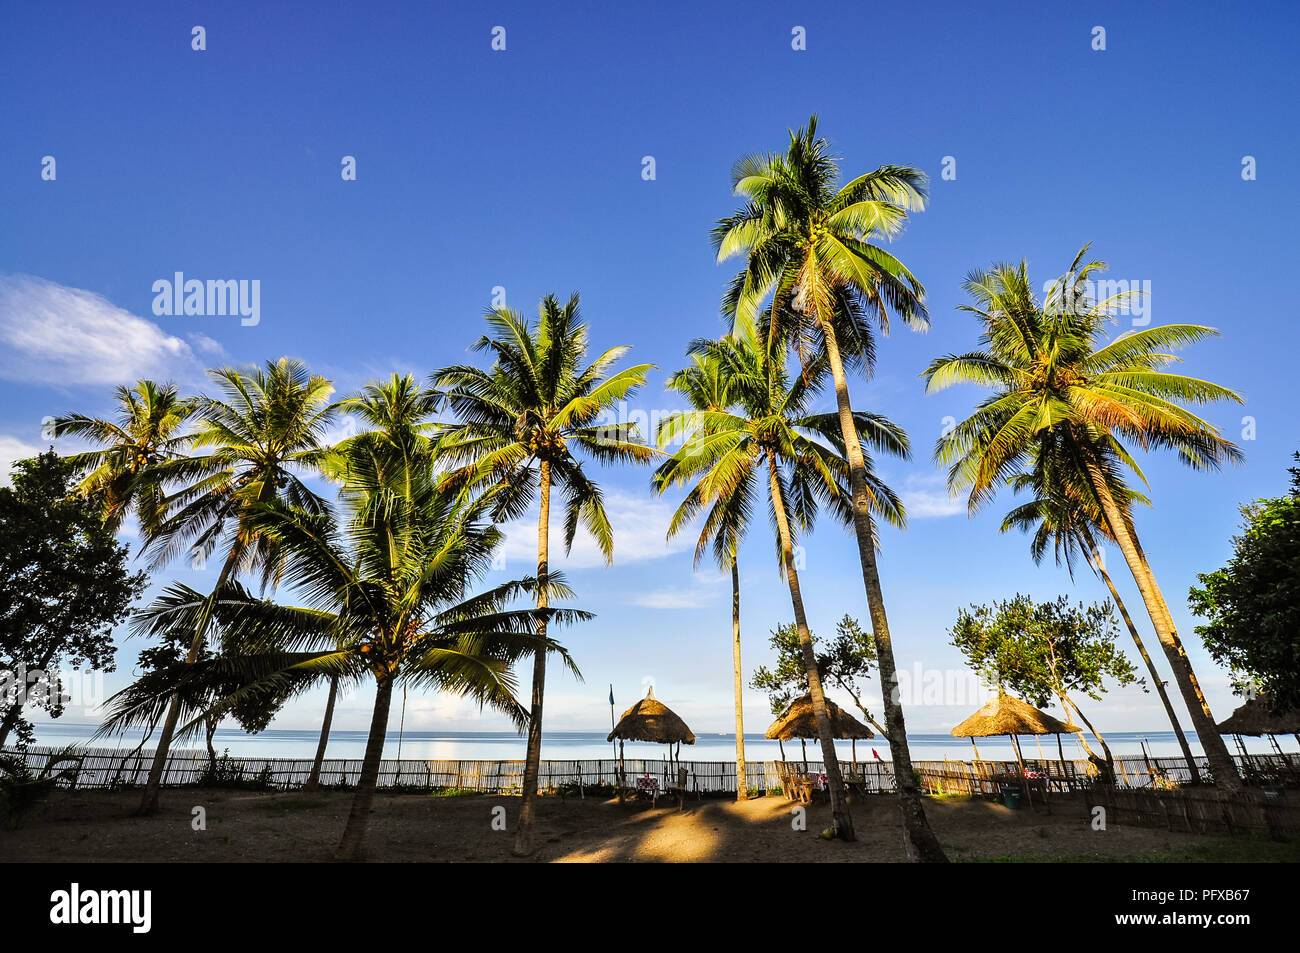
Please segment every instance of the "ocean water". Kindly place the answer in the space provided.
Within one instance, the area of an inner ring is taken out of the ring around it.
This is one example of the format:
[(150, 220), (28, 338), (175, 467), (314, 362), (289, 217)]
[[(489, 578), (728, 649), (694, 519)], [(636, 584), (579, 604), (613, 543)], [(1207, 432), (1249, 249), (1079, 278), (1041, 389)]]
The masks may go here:
[[(525, 755), (525, 737), (510, 732), (389, 732), (383, 756), (421, 759), (522, 760)], [(320, 732), (312, 730), (271, 729), (253, 736), (236, 729), (218, 728), (213, 743), (219, 752), (227, 748), (232, 756), (299, 758), (314, 758)], [(542, 758), (549, 760), (582, 760), (614, 757), (615, 749), (602, 732), (547, 731), (543, 733)], [(73, 745), (129, 751), (140, 742), (140, 732), (90, 741), (95, 726), (53, 722), (37, 725), (36, 744), (60, 747)], [(1147, 732), (1115, 732), (1105, 736), (1113, 753), (1155, 756), (1176, 756), (1181, 752), (1172, 731)], [(969, 760), (972, 754), (971, 742), (944, 734), (909, 735), (909, 747), (915, 760)], [(728, 761), (735, 759), (734, 734), (698, 734), (695, 746), (682, 745), (681, 760)], [(331, 732), (327, 758), (362, 758), (366, 740), (365, 731), (341, 730)], [(745, 739), (746, 760), (778, 760), (781, 756), (778, 743), (747, 732)], [(1056, 737), (1020, 736), (1020, 746), (1025, 758), (1057, 758)], [(1014, 759), (1014, 752), (1008, 738), (977, 739), (980, 756), (990, 759)], [(890, 759), (888, 744), (880, 738), (857, 742), (858, 760)], [(656, 759), (666, 755), (666, 746), (644, 743), (626, 743), (627, 757)], [(1086, 758), (1076, 736), (1064, 736), (1061, 741), (1066, 758)], [(1243, 738), (1248, 753), (1268, 753), (1273, 750), (1268, 739)], [(785, 744), (786, 758), (800, 758), (799, 742)], [(843, 740), (835, 747), (841, 758), (849, 758), (852, 746)], [(1285, 752), (1298, 749), (1294, 738), (1279, 738)], [(810, 741), (807, 746), (809, 758), (817, 758), (819, 745)], [(182, 743), (181, 748), (202, 748), (202, 739)], [(1203, 753), (1198, 742), (1189, 735), (1193, 753)], [(1229, 750), (1238, 754), (1235, 739), (1229, 739)]]

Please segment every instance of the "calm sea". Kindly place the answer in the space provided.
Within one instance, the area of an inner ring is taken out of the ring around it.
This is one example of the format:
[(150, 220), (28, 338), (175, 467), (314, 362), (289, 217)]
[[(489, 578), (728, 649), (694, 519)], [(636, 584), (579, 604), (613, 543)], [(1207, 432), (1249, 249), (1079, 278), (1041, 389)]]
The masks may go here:
[[(384, 753), (387, 758), (401, 757), (415, 759), (523, 760), (525, 753), (525, 738), (510, 732), (407, 732), (400, 736), (390, 731)], [(227, 748), (233, 756), (313, 758), (319, 737), (318, 731), (273, 729), (252, 736), (235, 729), (218, 729), (213, 743), (219, 752)], [(613, 747), (601, 732), (544, 732), (542, 758), (564, 761), (612, 757)], [(140, 732), (91, 742), (94, 726), (53, 722), (37, 726), (37, 744), (55, 746), (75, 745), (130, 750), (140, 742)], [(1173, 732), (1114, 732), (1106, 736), (1113, 753), (1141, 755), (1144, 743), (1148, 755), (1167, 756), (1180, 754)], [(919, 760), (970, 759), (971, 742), (944, 734), (919, 734), (908, 737), (913, 757)], [(735, 759), (734, 734), (700, 734), (694, 746), (682, 746), (682, 760), (718, 761)], [(366, 739), (365, 731), (341, 730), (332, 732), (327, 757), (362, 758)], [(744, 740), (748, 760), (774, 760), (780, 757), (777, 743), (749, 733)], [(1024, 736), (1019, 741), (1026, 758), (1045, 757), (1057, 757), (1056, 738)], [(997, 759), (1015, 757), (1008, 739), (978, 739), (980, 756)], [(858, 759), (890, 758), (888, 744), (879, 738), (857, 743)], [(667, 750), (663, 745), (628, 743), (625, 750), (628, 757), (661, 758)], [(1086, 757), (1076, 737), (1062, 738), (1066, 758)], [(1250, 753), (1266, 753), (1272, 750), (1267, 739), (1244, 739)], [(787, 757), (799, 757), (800, 745), (796, 741), (785, 745)], [(848, 757), (851, 746), (847, 741), (836, 743), (841, 757)], [(1296, 749), (1294, 739), (1280, 739), (1287, 751)], [(817, 744), (808, 743), (809, 757), (817, 757)], [(203, 742), (189, 741), (183, 747), (200, 748)], [(1201, 754), (1201, 747), (1191, 738), (1193, 753)], [(1229, 739), (1230, 750), (1237, 752), (1235, 740)]]

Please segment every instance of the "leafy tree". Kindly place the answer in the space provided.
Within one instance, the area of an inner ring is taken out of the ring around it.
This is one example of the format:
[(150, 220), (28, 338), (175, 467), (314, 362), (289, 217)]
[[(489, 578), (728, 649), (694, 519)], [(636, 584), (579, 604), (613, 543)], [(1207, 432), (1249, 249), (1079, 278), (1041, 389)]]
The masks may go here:
[[(155, 554), (154, 565), (160, 565), (187, 551), (203, 559), (222, 546), (226, 552), (206, 610), (194, 617), (194, 629), (185, 663), (194, 664), (204, 645), (217, 595), (242, 572), (259, 572), (263, 586), (276, 584), (283, 560), (274, 543), (254, 530), (249, 518), (262, 506), (279, 499), (307, 513), (323, 515), (328, 505), (303, 482), (306, 475), (321, 470), (330, 452), (322, 440), (333, 418), (332, 384), (295, 359), (284, 357), (250, 369), (222, 368), (209, 372), (221, 396), (202, 395), (195, 400), (193, 416), (196, 426), (184, 445), (188, 452), (154, 463), (150, 480), (164, 486), (181, 485), (160, 502), (158, 518), (149, 522), (146, 549)], [(141, 813), (153, 813), (159, 806), (162, 776), (181, 709), (179, 697), (162, 716), (162, 728), (140, 807)]]
[(74, 413), (55, 418), (52, 429), (55, 437), (76, 437), (99, 444), (99, 448), (68, 457), (82, 474), (77, 489), (102, 504), (105, 523), (114, 532), (128, 514), (135, 513), (146, 535), (155, 527), (165, 491), (158, 477), (158, 464), (184, 457), (188, 440), (186, 424), (194, 410), (194, 401), (181, 396), (175, 384), (142, 379), (133, 388), (119, 387), (115, 390), (116, 414), (111, 420)]
[[(12, 486), (0, 488), (0, 667), (7, 671), (13, 697), (0, 696), (0, 747), (15, 732), (22, 746), (33, 741), (33, 727), (23, 714), (25, 701), (57, 718), (63, 711), (62, 691), (51, 674), (65, 665), (109, 672), (114, 668), (113, 628), (126, 618), (131, 603), (145, 589), (146, 575), (127, 571), (127, 550), (104, 523), (100, 503), (72, 493), (78, 467), (51, 451), (17, 462), (12, 472)], [(35, 675), (38, 683), (27, 685), (27, 677)]]
[[(249, 694), (239, 698), (226, 712), (215, 710), (203, 720), (206, 747), (211, 761), (215, 761), (217, 756), (213, 742), (214, 735), (225, 713), (233, 716), (245, 733), (254, 734), (264, 731), (288, 699), (284, 694)], [(193, 632), (170, 626), (161, 633), (160, 642), (141, 651), (138, 657), (138, 667), (143, 675), (182, 665), (187, 654)], [(209, 686), (214, 703), (239, 691), (243, 684), (228, 675), (216, 679)], [(210, 643), (204, 646), (195, 660), (199, 663), (213, 663), (221, 653), (213, 650)], [(189, 602), (200, 602), (204, 597), (188, 587), (177, 584), (163, 598), (181, 590)], [(213, 669), (219, 672), (226, 672), (229, 666), (215, 665)]]
[[(764, 484), (778, 546), (779, 568), (789, 588), (804, 670), (824, 756), (836, 836), (851, 841), (855, 836), (811, 640), (794, 551), (801, 531), (811, 528), (822, 505), (845, 524), (852, 518), (848, 460), (844, 458), (835, 415), (810, 413), (810, 405), (827, 368), (823, 359), (815, 359), (797, 377), (787, 373), (785, 349), (771, 349), (765, 335), (736, 333), (719, 341), (694, 341), (691, 351), (721, 361), (731, 382), (736, 407), (728, 411), (682, 414), (661, 430), (661, 440), (687, 435), (682, 447), (658, 470), (655, 478), (674, 483), (696, 483), (701, 492), (690, 495), (674, 517), (675, 525), (722, 500), (750, 511), (759, 506)], [(859, 439), (884, 452), (906, 457), (909, 445), (901, 430), (882, 416), (858, 412), (853, 418)], [(876, 514), (900, 526), (904, 521), (903, 509), (895, 494), (872, 472), (868, 476), (872, 506)]]
[[(387, 381), (367, 383), (356, 393), (339, 402), (339, 410), (361, 421), (368, 429), (341, 441), (331, 451), (321, 468), (328, 477), (341, 484), (343, 494), (349, 492), (348, 470), (362, 448), (368, 448), (370, 459), (378, 461), (387, 458), (389, 468), (403, 469), (416, 460), (431, 460), (433, 451), (432, 433), (436, 425), (432, 419), (442, 397), (434, 390), (421, 386), (412, 374), (400, 375), (393, 373)], [(325, 709), (317, 748), (304, 790), (318, 790), (340, 687), (340, 675), (333, 672), (330, 676)]]
[(1191, 611), (1209, 621), (1195, 628), (1214, 660), (1234, 670), (1234, 685), (1240, 694), (1260, 693), (1273, 710), (1283, 711), (1300, 708), (1300, 468), (1290, 468), (1292, 483), (1289, 495), (1256, 501), (1241, 508), (1243, 523), (1241, 533), (1233, 539), (1234, 553), (1225, 566), (1215, 572), (1197, 575), (1201, 586), (1190, 589)]
[[(536, 579), (521, 579), (471, 595), (473, 582), (488, 570), (502, 534), (480, 520), (481, 512), (456, 491), (442, 487), (427, 455), (415, 457), (403, 468), (379, 442), (361, 441), (351, 449), (341, 511), (313, 512), (278, 501), (261, 504), (247, 516), (251, 528), (284, 555), (284, 578), (306, 597), (307, 605), (291, 606), (252, 597), (235, 581), (228, 582), (215, 599), (184, 587), (173, 587), (141, 617), (139, 624), (148, 631), (192, 632), (198, 615), (210, 612), (227, 641), (213, 658), (160, 669), (113, 697), (110, 716), (101, 731), (154, 722), (175, 698), (189, 719), (179, 733), (191, 732), (216, 712), (228, 711), (244, 697), (292, 695), (337, 676), (344, 683), (374, 682), (376, 694), (360, 777), (340, 843), (339, 857), (351, 860), (360, 856), (375, 795), (394, 689), (407, 686), (469, 697), (525, 726), (528, 710), (516, 700), (515, 664), (538, 652), (557, 652), (570, 668), (573, 663), (558, 645), (537, 635), (539, 616), (545, 614), (555, 626), (591, 617), (574, 609), (511, 609), (517, 599), (535, 597)], [(570, 595), (558, 573), (548, 581), (552, 599)], [(214, 702), (215, 688), (231, 679), (241, 688)]]
[[(732, 620), (733, 691), (736, 749), (737, 800), (747, 799), (743, 711), (743, 670), (741, 660), (740, 588), (738, 554), (740, 542), (748, 531), (750, 511), (743, 487), (738, 486), (725, 493), (716, 493), (701, 527), (694, 553), (694, 565), (698, 565), (705, 551), (710, 548), (719, 567), (730, 573), (732, 586)], [(726, 365), (715, 357), (694, 354), (690, 367), (679, 370), (669, 377), (666, 387), (684, 395), (694, 412), (707, 415), (728, 410), (733, 403), (731, 382)], [(699, 510), (700, 501), (710, 492), (706, 482), (702, 481), (692, 486), (670, 524), (667, 535), (671, 539), (687, 528), (686, 516)], [(665, 475), (674, 467), (670, 459), (652, 475), (651, 486), (656, 493), (664, 494), (672, 483)], [(660, 434), (672, 433), (678, 426), (678, 415), (672, 415), (661, 424)]]
[(853, 527), (882, 680), (887, 733), (895, 766), (905, 846), (909, 860), (944, 863), (947, 859), (926, 818), (919, 785), (914, 780), (889, 625), (877, 561), (869, 464), (855, 427), (846, 369), (872, 369), (876, 333), (888, 331), (890, 312), (916, 330), (929, 326), (922, 283), (881, 244), (903, 232), (910, 212), (924, 208), (926, 177), (919, 169), (887, 164), (840, 184), (840, 169), (827, 139), (818, 135), (815, 114), (804, 128), (790, 131), (788, 147), (784, 153), (746, 155), (732, 169), (733, 191), (745, 204), (714, 227), (713, 239), (719, 263), (739, 255), (745, 262), (724, 295), (723, 312), (734, 317), (736, 331), (743, 333), (757, 325), (761, 310), (770, 308), (766, 332), (780, 347), (791, 346), (805, 364), (811, 356), (824, 360), (833, 381), (842, 448), (849, 465)]
[[(814, 646), (817, 668), (823, 682), (833, 684), (847, 693), (870, 725), (883, 735), (888, 735), (863, 702), (861, 682), (869, 679), (876, 667), (875, 644), (857, 621), (846, 614), (837, 624), (836, 637), (828, 646), (820, 642), (814, 633), (809, 632)], [(775, 668), (759, 667), (752, 678), (751, 687), (767, 694), (774, 715), (780, 715), (794, 699), (805, 693), (806, 675), (796, 627), (787, 622), (771, 631), (770, 644), (777, 654)]]
[[(450, 467), (445, 484), (474, 494), (496, 522), (520, 517), (538, 492), (537, 609), (548, 607), (550, 505), (553, 488), (566, 494), (564, 532), (566, 551), (571, 547), (580, 522), (594, 540), (607, 561), (612, 563), (614, 540), (600, 489), (583, 468), (583, 456), (599, 463), (649, 463), (659, 452), (643, 443), (633, 423), (600, 423), (601, 419), (645, 384), (648, 363), (609, 373), (630, 347), (612, 347), (587, 365), (589, 327), (580, 320), (579, 298), (575, 292), (563, 306), (553, 294), (542, 299), (536, 325), (506, 307), (487, 313), (490, 332), (475, 343), (474, 350), (491, 352), (495, 360), (488, 370), (463, 365), (445, 368), (432, 375), (431, 382), (444, 396), (457, 421), (441, 426), (435, 452), (441, 463)], [(521, 808), (513, 851), (519, 857), (532, 854), (534, 817), (540, 767), (546, 652), (535, 656)], [(539, 644), (547, 638), (547, 613), (540, 613)]]
[[(1041, 562), (1049, 547), (1053, 548), (1057, 564), (1064, 564), (1073, 580), (1075, 555), (1081, 553), (1085, 562), (1105, 583), (1148, 671), (1182, 751), (1193, 785), (1200, 782), (1199, 769), (1166, 688), (1151, 656), (1107, 569), (1098, 540), (1107, 538), (1106, 522), (1098, 513), (1089, 513), (1056, 482), (1059, 474), (1036, 460), (1036, 465), (1027, 472), (1013, 476), (1008, 482), (1016, 489), (1032, 491), (1034, 498), (1012, 509), (1003, 520), (1001, 531), (1017, 528), (1031, 535), (1031, 555), (1036, 563)], [(1118, 486), (1114, 492), (1127, 511), (1134, 502), (1149, 502), (1143, 495)]]
[(1126, 332), (1108, 341), (1113, 312), (1133, 291), (1094, 301), (1085, 293), (1092, 276), (1106, 268), (1102, 261), (1085, 262), (1087, 244), (1040, 301), (1024, 261), (970, 274), (963, 285), (973, 304), (961, 308), (976, 315), (982, 327), (980, 350), (935, 359), (925, 373), (928, 392), (966, 382), (991, 390), (970, 416), (938, 440), (935, 460), (950, 467), (948, 481), (951, 490), (968, 490), (971, 513), (991, 500), (1008, 478), (1036, 459), (1054, 470), (1054, 486), (1094, 519), (1104, 521), (1105, 535), (1117, 544), (1138, 587), (1206, 755), (1217, 786), (1230, 791), (1240, 788), (1240, 775), (1223, 742), (1135, 528), (1126, 496), (1125, 470), (1146, 481), (1128, 445), (1173, 452), (1179, 460), (1197, 470), (1212, 470), (1243, 458), (1239, 448), (1187, 407), (1222, 401), (1243, 401), (1238, 393), (1212, 382), (1167, 371), (1178, 359), (1170, 352), (1216, 335), (1212, 328), (1178, 323)]
[[(1110, 603), (1072, 606), (1064, 595), (1051, 602), (1035, 603), (1029, 596), (1019, 595), (1010, 600), (959, 611), (950, 642), (962, 652), (970, 666), (988, 683), (1042, 708), (1054, 697), (1068, 716), (1078, 716), (1102, 745), (1107, 765), (1114, 763), (1107, 744), (1073, 699), (1081, 694), (1100, 702), (1106, 690), (1107, 679), (1122, 687), (1140, 681), (1133, 666), (1116, 643), (1120, 631)], [(1091, 757), (1096, 758), (1080, 730), (1079, 739)]]

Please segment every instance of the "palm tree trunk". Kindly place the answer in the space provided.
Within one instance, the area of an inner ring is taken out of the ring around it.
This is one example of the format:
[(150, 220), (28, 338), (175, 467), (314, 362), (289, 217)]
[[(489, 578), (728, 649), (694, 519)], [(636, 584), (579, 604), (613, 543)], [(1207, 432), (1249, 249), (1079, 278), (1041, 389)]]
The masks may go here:
[(744, 751), (743, 704), (743, 674), (741, 658), (740, 613), (740, 590), (737, 557), (733, 554), (731, 562), (731, 569), (733, 593), (732, 614), (733, 677), (734, 683), (735, 708), (737, 799), (742, 801), (748, 799), (747, 774)]
[(386, 734), (394, 684), (391, 674), (377, 675), (377, 694), (360, 776), (338, 852), (339, 860), (354, 860), (359, 859), (377, 784)]
[(855, 834), (846, 796), (846, 792), (834, 746), (834, 740), (801, 593), (797, 571), (794, 560), (792, 541), (775, 461), (769, 454), (768, 463), (772, 502), (780, 539), (781, 549), (812, 701), (828, 782), (832, 811), (832, 823), (836, 836), (846, 841), (855, 841)]
[(854, 526), (880, 673), (887, 738), (890, 746), (903, 825), (906, 856), (912, 862), (948, 862), (946, 857), (926, 818), (920, 789), (913, 770), (899, 690), (896, 666), (875, 553), (864, 457), (852, 414), (847, 382), (834, 330), (828, 319), (821, 322), (834, 383), (841, 431), (850, 468)]
[(1106, 570), (1099, 550), (1091, 542), (1086, 542), (1085, 557), (1090, 559), (1092, 567), (1103, 579), (1118, 609), (1151, 676), (1153, 683), (1165, 709), (1187, 764), (1192, 784), (1200, 784), (1199, 770), (1166, 689), (1165, 685), (1144, 645), (1134, 622), (1121, 599), (1113, 582)]
[(209, 756), (210, 764), (215, 764), (216, 754), (213, 742), (213, 738), (218, 725), (218, 721), (210, 718), (205, 720), (205, 737), (206, 749)]
[[(522, 802), (513, 851), (516, 856), (527, 856), (533, 852), (533, 833), (540, 766), (540, 756), (546, 657), (546, 650), (540, 646), (535, 654), (530, 714), (522, 795)], [(540, 503), (538, 529), (537, 608), (542, 609), (548, 606), (549, 513), (551, 486), (551, 469), (549, 461), (540, 461)], [(547, 633), (546, 619), (538, 620), (538, 636), (544, 639)]]
[(332, 722), (338, 687), (338, 675), (332, 675), (330, 681), (330, 687), (317, 750), (309, 776), (304, 786), (304, 791), (314, 791), (318, 789)]
[[(156, 813), (160, 805), (161, 784), (173, 737), (180, 715), (180, 694), (173, 694), (171, 698), (151, 767), (139, 810), (140, 815)], [(202, 648), (218, 595), (224, 588), (233, 572), (238, 547), (232, 546), (213, 590), (203, 606), (190, 647), (184, 664), (194, 664)]]
[(1134, 577), (1183, 697), (1196, 732), (1207, 757), (1215, 785), (1229, 792), (1240, 790), (1241, 782), (1236, 766), (1220, 735), (1175, 627), (1171, 615), (1144, 554), (1128, 527), (1102, 475), (1093, 467), (1088, 467), (1088, 473), (1114, 540), (1118, 545)]

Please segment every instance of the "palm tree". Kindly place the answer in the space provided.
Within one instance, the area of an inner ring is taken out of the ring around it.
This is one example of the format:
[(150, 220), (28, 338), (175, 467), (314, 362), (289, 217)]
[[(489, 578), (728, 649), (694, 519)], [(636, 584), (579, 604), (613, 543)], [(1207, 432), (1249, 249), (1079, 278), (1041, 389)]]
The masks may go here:
[(84, 472), (77, 489), (82, 493), (102, 500), (105, 525), (114, 532), (129, 513), (135, 512), (146, 535), (158, 514), (163, 490), (155, 477), (157, 464), (184, 456), (186, 445), (185, 424), (194, 409), (193, 402), (181, 397), (176, 384), (142, 379), (132, 388), (121, 386), (115, 389), (116, 413), (112, 420), (73, 413), (54, 418), (51, 430), (54, 437), (78, 437), (98, 443), (101, 448), (69, 456), (70, 461)]
[[(412, 374), (401, 375), (393, 373), (387, 381), (367, 383), (356, 393), (338, 402), (337, 409), (361, 420), (369, 429), (341, 440), (333, 449), (321, 467), (326, 475), (346, 486), (350, 448), (367, 442), (396, 451), (404, 447), (412, 454), (430, 454), (432, 443), (428, 435), (434, 426), (431, 420), (440, 400), (435, 392), (421, 387)], [(319, 787), (339, 689), (340, 677), (335, 673), (330, 676), (325, 708), (316, 752), (304, 789), (312, 792)]]
[[(227, 367), (209, 372), (224, 397), (199, 396), (194, 414), (198, 426), (187, 442), (195, 454), (158, 463), (154, 471), (161, 484), (181, 483), (183, 487), (160, 501), (160, 515), (144, 548), (155, 553), (154, 566), (164, 564), (187, 549), (202, 560), (220, 545), (227, 550), (206, 611), (197, 616), (186, 664), (193, 664), (201, 651), (217, 594), (243, 571), (260, 570), (263, 586), (276, 583), (282, 563), (274, 541), (255, 532), (248, 519), (256, 507), (280, 499), (311, 514), (324, 514), (328, 506), (303, 482), (303, 475), (319, 471), (329, 451), (322, 438), (333, 417), (332, 386), (323, 376), (311, 375), (298, 360), (283, 358), (246, 371)], [(158, 810), (162, 776), (180, 712), (179, 695), (168, 708), (141, 805), (143, 814)]]
[[(770, 354), (766, 341), (753, 334), (693, 343), (691, 351), (723, 365), (737, 411), (697, 411), (670, 419), (661, 430), (661, 440), (685, 435), (683, 446), (655, 475), (662, 484), (695, 483), (673, 521), (678, 527), (706, 508), (705, 533), (716, 519), (727, 547), (727, 526), (742, 526), (744, 520), (731, 514), (752, 512), (757, 489), (765, 480), (779, 548), (779, 564), (788, 585), (828, 779), (835, 833), (847, 841), (855, 838), (805, 609), (794, 552), (799, 530), (811, 528), (820, 504), (828, 507), (846, 524), (851, 518), (851, 494), (847, 486), (849, 465), (843, 453), (836, 415), (809, 413), (809, 406), (826, 371), (824, 358), (813, 360), (792, 382), (785, 370), (784, 348)], [(878, 415), (857, 413), (852, 420), (857, 436), (877, 448), (903, 457), (909, 452), (906, 437), (896, 426)], [(869, 496), (874, 512), (900, 526), (904, 518), (901, 504), (893, 493), (869, 472)]]
[[(534, 653), (563, 650), (535, 634), (540, 615), (558, 624), (591, 617), (574, 609), (511, 610), (510, 602), (536, 593), (537, 581), (525, 578), (470, 596), (470, 586), (489, 566), (501, 533), (480, 520), (462, 495), (441, 488), (427, 458), (414, 459), (406, 470), (365, 444), (352, 451), (343, 516), (296, 507), (279, 500), (255, 505), (245, 518), (250, 528), (273, 543), (283, 557), (284, 577), (309, 599), (305, 607), (285, 606), (249, 596), (235, 581), (227, 584), (214, 612), (222, 630), (237, 638), (238, 651), (223, 652), (223, 664), (180, 666), (116, 695), (106, 731), (153, 719), (170, 698), (180, 698), (192, 720), (183, 730), (192, 730), (205, 716), (251, 694), (302, 691), (328, 678), (355, 682), (374, 679), (376, 695), (361, 773), (339, 848), (339, 859), (359, 858), (376, 789), (394, 689), (399, 685), (465, 695), (502, 712), (522, 726), (527, 712), (515, 698), (514, 664)], [(151, 607), (139, 624), (148, 631), (178, 625), (188, 630), (210, 614), (211, 599), (189, 589)], [(216, 700), (206, 688), (217, 679), (234, 677), (243, 687)], [(550, 596), (570, 595), (558, 573), (550, 577)]]
[[(732, 586), (732, 630), (733, 684), (735, 713), (737, 800), (747, 800), (748, 794), (744, 742), (743, 705), (743, 673), (741, 657), (740, 596), (738, 561), (739, 542), (746, 532), (749, 512), (742, 494), (734, 492), (713, 502), (696, 544), (694, 562), (696, 567), (710, 543), (719, 568), (730, 571)], [(726, 411), (732, 404), (730, 379), (725, 364), (716, 358), (694, 354), (691, 367), (677, 371), (665, 382), (668, 388), (682, 393), (695, 411), (706, 414)], [(697, 482), (672, 519), (667, 533), (669, 540), (684, 529), (692, 514), (700, 509), (702, 488)], [(651, 480), (652, 489), (661, 495), (671, 486), (665, 475), (675, 467), (671, 459), (657, 470)], [(660, 425), (670, 430), (676, 427), (675, 414)]]
[[(1010, 481), (1013, 489), (1033, 491), (1034, 498), (1012, 509), (1004, 519), (1001, 529), (1004, 533), (1015, 528), (1031, 534), (1031, 554), (1036, 564), (1041, 562), (1050, 545), (1054, 548), (1056, 563), (1065, 565), (1073, 579), (1073, 558), (1080, 553), (1086, 564), (1105, 584), (1146, 666), (1182, 750), (1193, 784), (1199, 783), (1199, 771), (1165, 685), (1105, 565), (1104, 557), (1097, 541), (1097, 534), (1106, 535), (1104, 520), (1097, 514), (1088, 514), (1060, 488), (1053, 485), (1050, 471), (1038, 460), (1031, 471), (1017, 475)], [(1121, 485), (1112, 490), (1112, 495), (1123, 503), (1122, 511), (1130, 516), (1133, 502), (1149, 502), (1143, 495)]]
[(850, 468), (853, 522), (882, 682), (885, 718), (903, 822), (905, 847), (910, 860), (940, 862), (947, 860), (927, 820), (910, 755), (889, 626), (876, 559), (867, 464), (855, 426), (845, 367), (870, 369), (874, 354), (875, 326), (887, 333), (890, 310), (911, 327), (924, 330), (928, 323), (923, 286), (900, 261), (872, 239), (895, 237), (905, 226), (909, 211), (924, 208), (926, 176), (914, 168), (885, 164), (838, 187), (839, 170), (827, 139), (818, 136), (816, 115), (805, 128), (792, 132), (785, 154), (756, 154), (739, 159), (732, 171), (733, 188), (746, 204), (716, 226), (712, 234), (719, 262), (743, 254), (746, 267), (733, 279), (722, 305), (741, 329), (752, 327), (770, 295), (769, 334), (792, 345), (802, 359), (811, 353), (824, 356), (833, 379), (841, 437)]
[(1128, 292), (1091, 302), (1081, 294), (1091, 276), (1106, 267), (1101, 261), (1083, 262), (1089, 246), (1084, 246), (1041, 304), (1029, 280), (1026, 263), (998, 265), (969, 275), (964, 287), (974, 303), (961, 309), (975, 313), (983, 326), (980, 350), (935, 359), (925, 373), (929, 392), (959, 383), (975, 383), (993, 389), (971, 416), (938, 441), (935, 459), (950, 466), (949, 487), (968, 490), (972, 513), (992, 497), (1007, 475), (1017, 472), (1036, 453), (1052, 461), (1059, 490), (1087, 512), (1099, 514), (1106, 534), (1121, 550), (1140, 591), (1208, 759), (1215, 783), (1231, 791), (1241, 784), (1236, 768), (1219, 733), (1133, 526), (1128, 501), (1116, 493), (1125, 467), (1146, 481), (1123, 441), (1132, 441), (1144, 449), (1174, 450), (1181, 461), (1195, 469), (1213, 469), (1242, 458), (1241, 451), (1211, 424), (1193, 414), (1183, 405), (1242, 399), (1236, 392), (1211, 382), (1164, 371), (1175, 359), (1168, 351), (1218, 335), (1212, 328), (1182, 323), (1126, 332), (1107, 344), (1105, 325)]
[[(589, 479), (574, 451), (579, 450), (599, 463), (650, 461), (658, 452), (638, 441), (634, 423), (597, 423), (643, 384), (651, 364), (637, 365), (607, 376), (614, 364), (630, 349), (626, 345), (609, 349), (585, 367), (589, 328), (580, 319), (577, 293), (562, 306), (553, 294), (542, 298), (536, 326), (511, 309), (499, 308), (486, 313), (490, 332), (475, 343), (474, 350), (491, 352), (495, 363), (487, 370), (465, 365), (444, 368), (432, 375), (432, 385), (443, 393), (458, 422), (441, 425), (434, 454), (450, 467), (447, 484), (478, 495), (478, 501), (498, 522), (521, 516), (539, 490), (537, 589), (537, 609), (548, 606), (550, 502), (553, 486), (563, 489), (567, 498), (564, 530), (567, 553), (580, 522), (595, 540), (607, 562), (613, 559), (613, 535), (599, 487)], [(513, 851), (520, 856), (532, 853), (535, 803), (539, 776), (546, 656), (542, 651), (535, 656), (522, 803)], [(546, 615), (538, 619), (538, 637), (546, 639)]]

